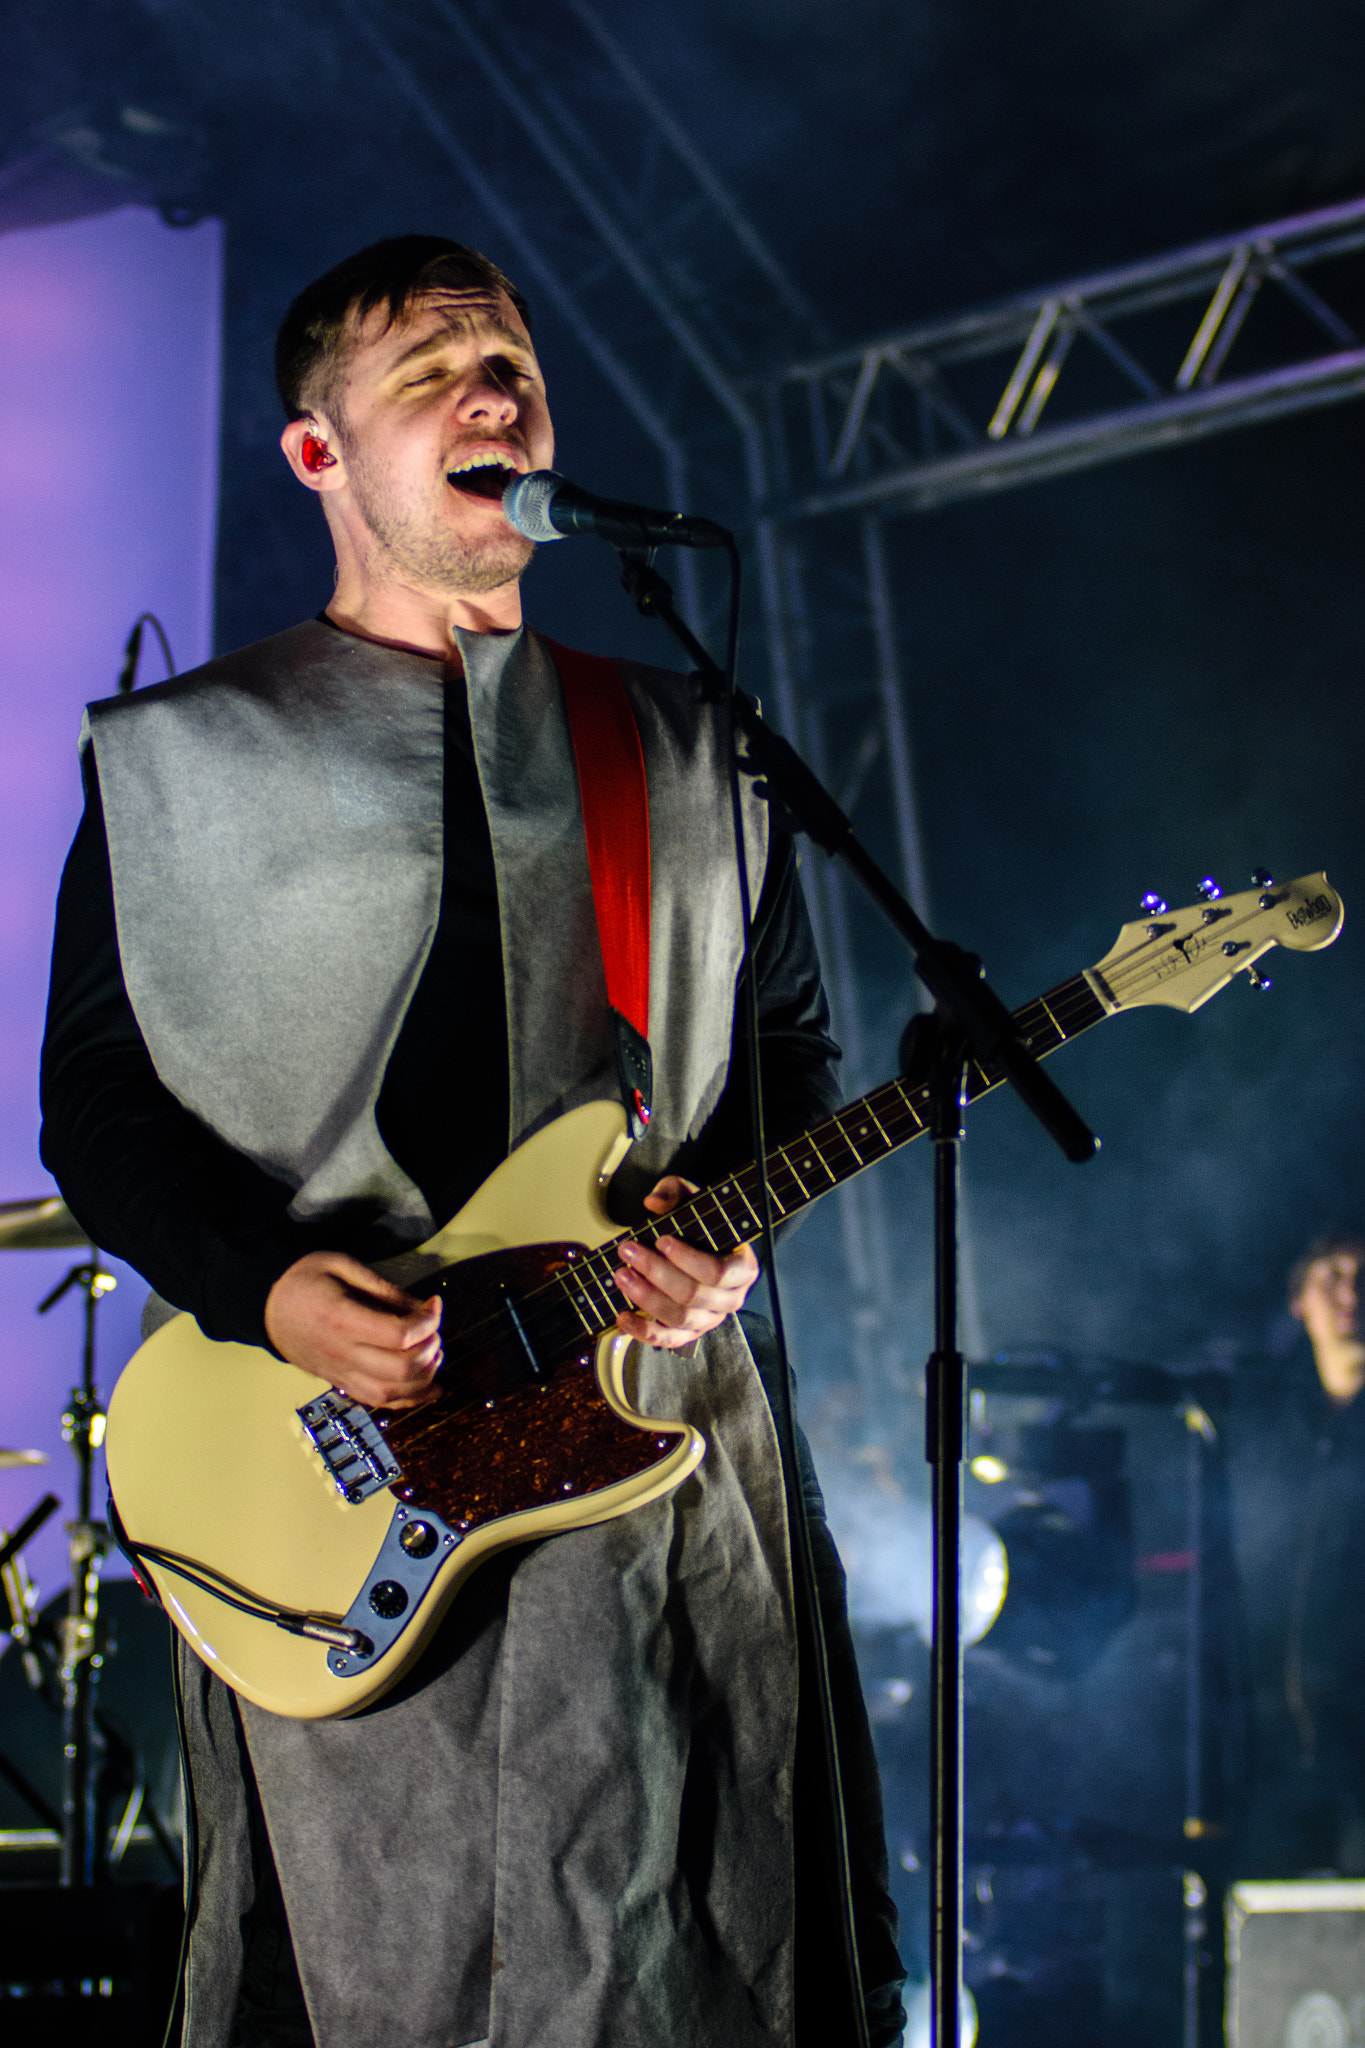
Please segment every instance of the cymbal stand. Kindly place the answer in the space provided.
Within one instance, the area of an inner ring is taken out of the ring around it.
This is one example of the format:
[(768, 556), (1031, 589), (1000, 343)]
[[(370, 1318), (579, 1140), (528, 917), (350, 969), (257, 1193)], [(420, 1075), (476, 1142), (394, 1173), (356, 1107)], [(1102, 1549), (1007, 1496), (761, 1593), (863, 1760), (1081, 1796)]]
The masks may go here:
[(83, 1295), (82, 1375), (63, 1417), (63, 1434), (77, 1460), (78, 1506), (76, 1519), (68, 1523), (70, 1578), (68, 1612), (62, 1623), (59, 1673), (63, 1714), (63, 1819), (60, 1881), (63, 1886), (87, 1886), (95, 1882), (97, 1861), (103, 1862), (92, 1815), (92, 1767), (95, 1736), (95, 1690), (102, 1657), (98, 1611), (100, 1566), (110, 1544), (107, 1526), (92, 1517), (94, 1459), (104, 1435), (105, 1416), (94, 1381), (96, 1312), (100, 1299), (117, 1285), (115, 1277), (101, 1267), (98, 1251), (92, 1245), (89, 1259), (73, 1267), (38, 1306), (38, 1314), (46, 1314), (74, 1287)]
[[(45, 1682), (40, 1643), (35, 1628), (38, 1611), (37, 1591), (30, 1579), (22, 1552), (26, 1544), (60, 1506), (58, 1496), (48, 1493), (12, 1533), (0, 1539), (0, 1627), (6, 1630), (20, 1653), (27, 1682), (33, 1691), (43, 1691)], [(61, 1833), (60, 1817), (10, 1756), (0, 1748), (0, 1775), (34, 1813), (41, 1825)]]

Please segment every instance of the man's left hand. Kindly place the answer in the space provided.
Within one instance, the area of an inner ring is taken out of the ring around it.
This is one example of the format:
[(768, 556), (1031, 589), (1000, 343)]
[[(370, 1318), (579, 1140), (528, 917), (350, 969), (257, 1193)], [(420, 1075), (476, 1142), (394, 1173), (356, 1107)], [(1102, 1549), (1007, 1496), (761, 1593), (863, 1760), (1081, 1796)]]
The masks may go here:
[[(726, 1257), (700, 1250), (671, 1237), (663, 1237), (654, 1251), (624, 1240), (620, 1251), (621, 1262), (612, 1279), (635, 1309), (620, 1312), (616, 1325), (625, 1334), (654, 1348), (684, 1350), (741, 1308), (760, 1271), (753, 1249), (747, 1244)], [(683, 1199), (698, 1192), (695, 1185), (677, 1176), (665, 1176), (643, 1203), (654, 1216), (668, 1215)]]

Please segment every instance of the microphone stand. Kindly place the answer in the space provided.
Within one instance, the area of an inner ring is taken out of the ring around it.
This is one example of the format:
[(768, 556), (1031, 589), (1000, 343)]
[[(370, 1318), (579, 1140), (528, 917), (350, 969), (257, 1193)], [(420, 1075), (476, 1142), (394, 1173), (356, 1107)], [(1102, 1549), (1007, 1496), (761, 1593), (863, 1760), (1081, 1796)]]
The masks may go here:
[[(735, 727), (745, 743), (740, 765), (790, 824), (848, 867), (913, 952), (915, 972), (934, 999), (934, 1012), (913, 1018), (901, 1045), (902, 1063), (931, 1082), (935, 1207), (935, 1337), (926, 1372), (926, 1453), (933, 1475), (933, 1617), (931, 1729), (931, 2041), (934, 2048), (957, 2048), (960, 2036), (964, 1806), (960, 1534), (965, 1428), (965, 1361), (958, 1345), (958, 1187), (968, 1066), (997, 1066), (1069, 1162), (1084, 1163), (1098, 1150), (1098, 1139), (1016, 1035), (1008, 1009), (991, 988), (977, 957), (933, 935), (858, 839), (842, 809), (792, 746), (765, 724), (754, 701), (736, 688), (731, 693)], [(661, 621), (693, 660), (710, 701), (721, 701), (731, 681), (676, 611), (671, 587), (653, 566), (653, 550), (620, 549), (622, 583), (642, 615)]]

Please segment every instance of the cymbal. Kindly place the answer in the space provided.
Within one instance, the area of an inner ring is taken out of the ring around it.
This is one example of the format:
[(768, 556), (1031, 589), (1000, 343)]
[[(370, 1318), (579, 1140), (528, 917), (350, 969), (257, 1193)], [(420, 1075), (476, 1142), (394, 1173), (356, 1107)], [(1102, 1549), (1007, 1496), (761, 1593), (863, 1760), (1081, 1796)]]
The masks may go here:
[(0, 1470), (46, 1464), (48, 1460), (47, 1454), (37, 1450), (25, 1450), (0, 1448)]
[(89, 1243), (88, 1237), (60, 1197), (54, 1195), (24, 1200), (0, 1203), (0, 1249), (58, 1249), (83, 1247)]

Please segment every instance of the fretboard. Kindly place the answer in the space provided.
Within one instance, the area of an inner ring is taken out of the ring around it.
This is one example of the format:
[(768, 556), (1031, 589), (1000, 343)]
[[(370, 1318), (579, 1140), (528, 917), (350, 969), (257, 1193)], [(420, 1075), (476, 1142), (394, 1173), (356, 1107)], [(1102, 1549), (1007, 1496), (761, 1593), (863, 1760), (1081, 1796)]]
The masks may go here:
[[(929, 1127), (931, 1109), (928, 1085), (892, 1080), (834, 1113), (800, 1137), (768, 1151), (766, 1164), (774, 1224), (782, 1223), (868, 1167), (922, 1135)], [(648, 1247), (667, 1235), (723, 1255), (762, 1235), (761, 1198), (756, 1163), (698, 1193), (666, 1216), (606, 1242), (542, 1291), (567, 1296), (586, 1338), (610, 1329), (625, 1301), (612, 1284), (621, 1244), (628, 1239)], [(1083, 973), (1072, 978), (1013, 1013), (1017, 1034), (1033, 1056), (1043, 1058), (1099, 1021), (1107, 1013)], [(973, 1102), (1004, 1083), (1003, 1069), (971, 1060), (967, 1070), (967, 1099)]]

